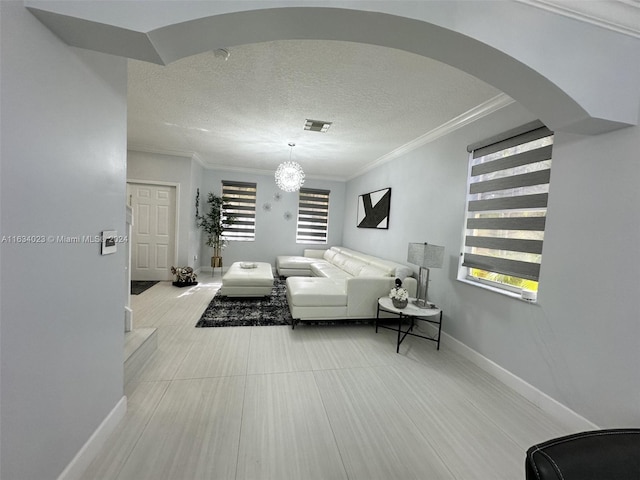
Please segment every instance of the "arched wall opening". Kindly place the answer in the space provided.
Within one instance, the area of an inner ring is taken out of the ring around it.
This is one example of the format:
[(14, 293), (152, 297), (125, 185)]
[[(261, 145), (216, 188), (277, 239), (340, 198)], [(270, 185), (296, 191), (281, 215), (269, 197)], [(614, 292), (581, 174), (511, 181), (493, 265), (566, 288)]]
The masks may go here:
[[(264, 2), (265, 8), (245, 11), (227, 11), (217, 14), (194, 12), (194, 18), (173, 22), (172, 18), (182, 18), (165, 11), (161, 26), (147, 31), (131, 28), (132, 19), (125, 28), (111, 18), (111, 24), (99, 20), (100, 12), (82, 12), (83, 17), (73, 16), (69, 6), (55, 13), (42, 2), (28, 2), (30, 11), (65, 41), (71, 45), (166, 65), (184, 57), (223, 47), (276, 40), (308, 39), (349, 41), (400, 49), (437, 60), (466, 72), (503, 91), (539, 117), (551, 129), (586, 134), (595, 134), (638, 123), (638, 98), (629, 98), (620, 104), (620, 111), (614, 112), (612, 94), (600, 89), (598, 96), (584, 95), (586, 77), (581, 78), (574, 58), (575, 72), (566, 73), (566, 69), (553, 70), (563, 52), (560, 48), (546, 64), (543, 51), (539, 56), (543, 59), (518, 59), (508, 47), (510, 28), (505, 30), (504, 45), (491, 45), (490, 41), (500, 38), (501, 31), (494, 32), (504, 15), (490, 21), (466, 2), (455, 10), (441, 2), (434, 2), (440, 10), (434, 14), (430, 5), (420, 12), (404, 12), (405, 16), (391, 13), (394, 2), (384, 2), (388, 12), (309, 6), (267, 7), (283, 2)], [(500, 2), (499, 8), (524, 8), (511, 2)], [(433, 17), (433, 22), (407, 16)], [(464, 20), (472, 19), (477, 16), (474, 25), (467, 25)], [(479, 27), (485, 22), (484, 31), (492, 32), (488, 37)], [(627, 89), (619, 88), (617, 94), (624, 96)], [(523, 33), (522, 40), (526, 49), (527, 36)], [(118, 9), (126, 10), (126, 5), (118, 4)], [(399, 11), (404, 2), (397, 2)], [(609, 90), (615, 90), (616, 85), (610, 85)], [(640, 69), (631, 73), (640, 75)]]

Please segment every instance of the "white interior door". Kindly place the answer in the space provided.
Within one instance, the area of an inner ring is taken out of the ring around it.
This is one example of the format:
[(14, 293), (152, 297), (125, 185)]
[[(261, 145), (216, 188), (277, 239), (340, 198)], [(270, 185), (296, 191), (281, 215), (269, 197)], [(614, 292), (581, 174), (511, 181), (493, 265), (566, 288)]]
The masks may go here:
[(129, 183), (127, 187), (129, 198), (133, 211), (134, 220), (132, 231), (131, 274), (132, 280), (158, 280), (163, 281), (172, 279), (170, 270), (175, 258), (175, 225), (176, 203), (176, 190), (175, 186)]

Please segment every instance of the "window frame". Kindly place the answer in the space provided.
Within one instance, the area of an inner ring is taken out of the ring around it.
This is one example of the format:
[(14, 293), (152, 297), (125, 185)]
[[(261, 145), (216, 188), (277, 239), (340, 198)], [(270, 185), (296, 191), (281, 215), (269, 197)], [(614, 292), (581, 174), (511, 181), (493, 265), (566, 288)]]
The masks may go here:
[[(229, 226), (224, 229), (222, 237), (226, 242), (233, 242), (237, 241), (242, 242), (255, 241), (256, 231), (257, 183), (221, 180), (223, 205), (222, 212), (224, 224), (229, 216), (236, 217)], [(249, 235), (241, 235), (244, 233), (249, 233)], [(250, 213), (245, 216), (244, 212)]]
[[(298, 208), (296, 230), (296, 244), (319, 245), (328, 245), (329, 227), (330, 201), (330, 190), (307, 188), (300, 188), (298, 195)], [(312, 236), (319, 236), (319, 241), (313, 241)], [(321, 225), (325, 228), (316, 228)], [(303, 200), (303, 195), (307, 196)], [(326, 207), (321, 207), (321, 205), (326, 205)], [(301, 224), (305, 226), (301, 229)], [(323, 236), (318, 234), (321, 232)]]
[[(465, 211), (458, 276), (458, 280), (521, 299), (523, 290), (538, 290), (549, 193), (552, 166), (553, 132), (540, 122), (536, 121), (467, 147), (469, 154)], [(482, 277), (486, 274), (509, 283)], [(483, 275), (472, 274), (473, 270)], [(521, 257), (514, 262), (514, 257)]]

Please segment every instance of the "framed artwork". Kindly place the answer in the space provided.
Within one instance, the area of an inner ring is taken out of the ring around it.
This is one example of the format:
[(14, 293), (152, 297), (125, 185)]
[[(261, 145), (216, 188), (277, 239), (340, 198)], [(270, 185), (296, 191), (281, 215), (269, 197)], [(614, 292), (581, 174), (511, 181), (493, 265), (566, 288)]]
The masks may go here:
[(389, 229), (389, 216), (390, 206), (391, 188), (386, 188), (376, 191), (360, 195), (358, 199), (357, 214), (357, 227), (362, 228)]

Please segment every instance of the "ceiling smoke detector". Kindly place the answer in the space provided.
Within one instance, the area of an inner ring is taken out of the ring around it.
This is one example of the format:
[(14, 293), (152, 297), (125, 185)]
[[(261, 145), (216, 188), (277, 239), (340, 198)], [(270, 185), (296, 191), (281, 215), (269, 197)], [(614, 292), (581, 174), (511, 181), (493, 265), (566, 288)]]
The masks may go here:
[(225, 61), (227, 61), (230, 55), (229, 51), (225, 48), (221, 48), (219, 49), (214, 50), (214, 57), (221, 58)]
[(307, 119), (305, 124), (304, 129), (305, 130), (320, 132), (325, 132), (329, 129), (332, 124), (332, 122), (319, 121)]

